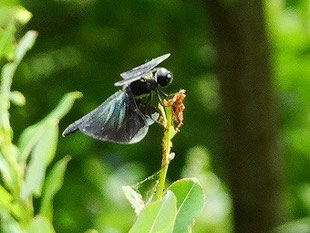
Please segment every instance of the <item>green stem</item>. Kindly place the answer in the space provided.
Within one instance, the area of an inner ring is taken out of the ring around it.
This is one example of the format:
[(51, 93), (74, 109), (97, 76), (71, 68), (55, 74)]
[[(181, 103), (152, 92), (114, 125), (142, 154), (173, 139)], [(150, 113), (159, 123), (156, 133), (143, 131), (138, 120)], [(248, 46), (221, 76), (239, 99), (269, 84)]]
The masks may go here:
[(166, 116), (162, 116), (166, 119), (164, 119), (165, 123), (163, 141), (162, 145), (163, 147), (163, 154), (161, 168), (159, 178), (159, 182), (157, 190), (157, 195), (156, 199), (159, 200), (162, 198), (164, 190), (165, 182), (169, 164), (170, 163), (170, 159), (169, 157), (172, 145), (172, 144), (171, 140), (175, 133), (175, 131), (173, 126), (172, 109), (170, 105), (169, 107), (165, 107), (165, 110)]
[(18, 198), (20, 191), (22, 182), (22, 178), (19, 165), (16, 158), (15, 153), (16, 155), (16, 150), (12, 142), (12, 130), (10, 126), (9, 117), (9, 111), (10, 103), (9, 99), (12, 82), (13, 75), (17, 67), (17, 64), (13, 62), (7, 64), (2, 68), (0, 90), (0, 132), (2, 135), (2, 139), (0, 143), (0, 150), (3, 157), (7, 162), (9, 167), (10, 174), (12, 179), (12, 183), (10, 185), (11, 190), (14, 196)]

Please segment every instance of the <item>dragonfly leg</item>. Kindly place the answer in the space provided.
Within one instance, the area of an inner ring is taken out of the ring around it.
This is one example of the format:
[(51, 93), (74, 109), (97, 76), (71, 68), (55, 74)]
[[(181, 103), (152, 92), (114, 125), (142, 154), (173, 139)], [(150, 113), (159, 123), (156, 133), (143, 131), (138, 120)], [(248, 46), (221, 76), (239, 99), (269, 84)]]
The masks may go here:
[(158, 87), (158, 92), (165, 97), (168, 97), (169, 95), (160, 89)]
[(144, 112), (145, 114), (149, 114), (150, 113), (150, 109), (152, 102), (153, 97), (153, 93), (151, 91), (150, 94), (148, 98), (146, 103), (146, 107)]
[(158, 99), (158, 100), (163, 107), (164, 105), (162, 101), (162, 99), (160, 95), (161, 93), (159, 89), (160, 88), (156, 88), (156, 95)]

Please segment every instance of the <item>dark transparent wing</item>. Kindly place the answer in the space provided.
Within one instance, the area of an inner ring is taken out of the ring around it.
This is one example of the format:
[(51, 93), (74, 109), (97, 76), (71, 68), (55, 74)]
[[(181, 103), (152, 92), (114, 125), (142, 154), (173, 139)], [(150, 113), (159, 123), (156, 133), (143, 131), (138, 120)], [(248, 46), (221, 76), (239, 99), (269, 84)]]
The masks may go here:
[(130, 83), (137, 80), (142, 77), (150, 73), (153, 68), (154, 68), (169, 57), (170, 55), (170, 53), (169, 53), (156, 58), (155, 58), (148, 62), (144, 64), (134, 68), (131, 70), (124, 72), (120, 74), (121, 76), (124, 80), (118, 81), (120, 82), (115, 83), (115, 86), (121, 86), (125, 84)]
[(126, 79), (124, 79), (115, 83), (114, 85), (117, 86), (122, 86), (128, 84), (129, 84), (140, 79), (141, 77), (147, 75), (145, 74), (141, 75), (143, 76), (137, 76)]
[(131, 70), (124, 72), (120, 74), (123, 79), (126, 79), (135, 77), (139, 76), (140, 77), (146, 74), (147, 74), (155, 67), (165, 60), (170, 56), (170, 53), (163, 55), (153, 59), (150, 61), (146, 63), (134, 68)]
[(99, 140), (127, 144), (138, 142), (144, 138), (148, 130), (148, 125), (145, 117), (139, 110), (136, 105), (134, 98), (129, 91), (119, 91), (110, 97), (98, 107), (94, 110), (72, 124), (64, 131), (63, 135), (65, 136), (77, 130), (79, 130), (85, 134)]

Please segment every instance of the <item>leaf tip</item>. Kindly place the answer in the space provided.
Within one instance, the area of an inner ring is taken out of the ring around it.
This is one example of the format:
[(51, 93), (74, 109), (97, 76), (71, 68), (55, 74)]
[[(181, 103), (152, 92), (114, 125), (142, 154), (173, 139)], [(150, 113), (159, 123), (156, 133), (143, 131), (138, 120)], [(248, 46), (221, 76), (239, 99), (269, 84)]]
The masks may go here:
[(84, 97), (83, 96), (82, 92), (78, 91), (71, 92), (71, 94), (77, 99)]

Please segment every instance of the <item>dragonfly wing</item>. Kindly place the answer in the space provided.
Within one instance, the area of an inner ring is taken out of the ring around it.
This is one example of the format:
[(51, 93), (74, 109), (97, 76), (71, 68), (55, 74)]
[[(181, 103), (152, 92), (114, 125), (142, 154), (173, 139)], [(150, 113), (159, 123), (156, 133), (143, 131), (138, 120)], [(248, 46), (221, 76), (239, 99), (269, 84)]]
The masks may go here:
[(163, 55), (153, 59), (150, 61), (144, 64), (134, 68), (131, 70), (121, 73), (120, 75), (123, 79), (127, 79), (135, 77), (141, 77), (149, 73), (150, 73), (151, 70), (165, 60), (170, 56), (170, 53)]
[(123, 86), (131, 83), (140, 79), (142, 77), (140, 76), (135, 76), (137, 77), (133, 77), (126, 79), (124, 79), (119, 81), (114, 84), (116, 86)]
[(72, 124), (65, 130), (63, 134), (66, 135), (77, 130), (79, 130), (85, 134), (99, 140), (108, 141), (125, 144), (135, 143), (143, 139), (147, 133), (148, 129), (148, 125), (145, 117), (139, 110), (136, 105), (134, 98), (130, 92), (120, 91), (110, 97), (98, 107), (94, 110)]

